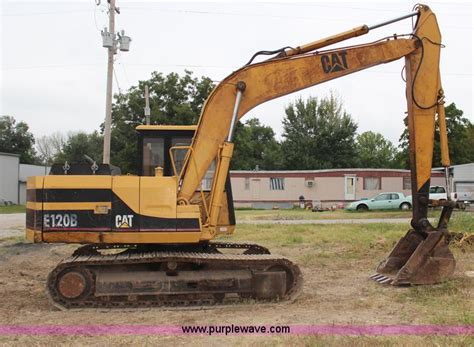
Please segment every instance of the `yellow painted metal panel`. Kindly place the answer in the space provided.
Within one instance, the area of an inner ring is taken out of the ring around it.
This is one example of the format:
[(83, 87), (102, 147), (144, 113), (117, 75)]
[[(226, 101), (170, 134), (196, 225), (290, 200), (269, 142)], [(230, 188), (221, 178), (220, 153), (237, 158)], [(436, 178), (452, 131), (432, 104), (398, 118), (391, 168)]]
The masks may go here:
[(194, 131), (198, 127), (195, 125), (140, 125), (136, 127), (136, 130), (164, 130), (169, 131), (190, 130)]
[(200, 218), (201, 214), (199, 205), (178, 205), (177, 208), (177, 212), (178, 218)]
[(43, 188), (43, 184), (44, 176), (31, 176), (27, 178), (27, 189), (41, 189)]
[(139, 199), (140, 191), (140, 177), (134, 176), (113, 176), (112, 181), (113, 183), (112, 188), (114, 193), (134, 212), (138, 214), (140, 211), (140, 197)]
[(50, 175), (48, 176), (44, 176), (44, 188), (47, 189), (88, 189), (112, 189), (112, 176), (104, 175)]
[(143, 215), (152, 217), (173, 218), (175, 219), (177, 214), (176, 202), (177, 190), (177, 177), (155, 177), (140, 177), (140, 214)]
[(35, 202), (27, 201), (26, 206), (27, 209), (38, 210), (42, 210), (43, 203), (39, 202)]
[[(107, 213), (107, 209), (111, 209), (111, 202), (57, 202), (53, 203), (43, 203), (43, 209), (46, 210), (93, 210), (100, 214)], [(27, 208), (29, 208), (28, 203), (27, 204)]]
[(200, 232), (86, 232), (76, 231), (74, 232), (43, 232), (43, 238), (45, 242), (58, 243), (64, 242), (71, 243), (122, 243), (126, 244), (131, 243), (194, 243), (199, 241), (200, 237)]
[(25, 234), (26, 240), (32, 242), (37, 243), (41, 243), (42, 241), (42, 233), (41, 231), (37, 231), (27, 228), (25, 230)]
[(410, 158), (415, 170), (413, 173), (416, 177), (416, 191), (420, 190), (422, 186), (426, 186), (431, 176), (433, 150), (434, 146), (435, 116), (439, 94), (441, 87), (439, 73), (440, 50), (441, 36), (435, 15), (429, 9), (424, 8), (421, 13), (415, 33), (418, 37), (423, 38), (423, 50), (419, 49), (406, 57), (407, 92), (408, 106), (408, 126), (410, 138)]

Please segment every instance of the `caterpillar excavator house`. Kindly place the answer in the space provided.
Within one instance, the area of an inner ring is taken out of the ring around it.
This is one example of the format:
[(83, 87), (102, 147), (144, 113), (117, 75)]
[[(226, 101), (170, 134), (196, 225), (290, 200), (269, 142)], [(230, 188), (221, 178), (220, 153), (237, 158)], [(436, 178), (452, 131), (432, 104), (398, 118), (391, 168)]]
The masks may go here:
[[(49, 175), (28, 178), (27, 186), (26, 239), (38, 243), (62, 243), (83, 244), (70, 257), (60, 262), (48, 276), (47, 291), (55, 305), (62, 308), (103, 307), (204, 306), (253, 300), (258, 301), (293, 300), (301, 291), (302, 275), (298, 266), (285, 257), (271, 254), (268, 249), (260, 245), (212, 241), (218, 236), (232, 234), (236, 227), (229, 174), (235, 125), (252, 108), (269, 100), (378, 65), (404, 58), (405, 64), (413, 207), (412, 229), (401, 239), (387, 258), (381, 262), (373, 279), (385, 284), (400, 285), (432, 284), (449, 279), (455, 268), (455, 260), (448, 247), (447, 224), (455, 204), (450, 201), (438, 203), (443, 209), (438, 225), (430, 225), (427, 215), (429, 193), (436, 117), (440, 128), (443, 165), (448, 168), (449, 164), (443, 94), (439, 70), (441, 37), (435, 14), (426, 5), (417, 5), (410, 14), (373, 26), (363, 25), (345, 32), (294, 48), (257, 52), (246, 65), (228, 76), (214, 88), (203, 107), (197, 126), (174, 126), (142, 125), (137, 127), (141, 162), (138, 176), (121, 175), (110, 165), (60, 164), (53, 166)], [(325, 47), (365, 34), (382, 26), (411, 17), (414, 24), (411, 33), (383, 38), (375, 42), (331, 49)], [(253, 63), (257, 55), (270, 55), (267, 60)]]

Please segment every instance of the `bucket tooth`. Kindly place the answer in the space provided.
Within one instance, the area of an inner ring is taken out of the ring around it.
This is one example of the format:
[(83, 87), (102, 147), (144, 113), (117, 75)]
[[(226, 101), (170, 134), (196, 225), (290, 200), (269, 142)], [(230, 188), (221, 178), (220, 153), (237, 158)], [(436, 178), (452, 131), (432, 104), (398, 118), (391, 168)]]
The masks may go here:
[[(428, 232), (426, 237), (414, 230), (410, 230), (403, 238), (401, 238), (389, 255), (377, 268), (377, 274), (372, 275), (371, 278), (382, 284), (402, 285), (430, 284), (442, 282), (450, 278), (454, 272), (456, 262), (448, 246), (447, 231), (443, 230), (436, 230)], [(384, 279), (376, 275), (386, 276)]]
[(382, 275), (377, 273), (369, 277), (372, 279), (376, 281), (380, 278), (384, 276)]
[(376, 274), (369, 277), (371, 278), (371, 279), (381, 284), (390, 284), (392, 281), (392, 279), (386, 276), (380, 274)]
[(383, 278), (385, 279), (379, 281), (380, 284), (390, 284), (392, 283), (392, 279), (391, 279), (387, 277)]

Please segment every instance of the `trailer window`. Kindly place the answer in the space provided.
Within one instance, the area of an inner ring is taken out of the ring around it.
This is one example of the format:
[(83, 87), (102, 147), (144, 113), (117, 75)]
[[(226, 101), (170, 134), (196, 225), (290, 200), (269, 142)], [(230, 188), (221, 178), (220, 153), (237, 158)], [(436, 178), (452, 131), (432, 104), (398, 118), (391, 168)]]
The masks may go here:
[(403, 177), (403, 190), (410, 190), (411, 188), (411, 177), (407, 176), (408, 177)]
[(363, 185), (363, 189), (366, 190), (381, 190), (381, 178), (379, 177), (364, 177)]
[(270, 190), (284, 190), (284, 178), (270, 178)]

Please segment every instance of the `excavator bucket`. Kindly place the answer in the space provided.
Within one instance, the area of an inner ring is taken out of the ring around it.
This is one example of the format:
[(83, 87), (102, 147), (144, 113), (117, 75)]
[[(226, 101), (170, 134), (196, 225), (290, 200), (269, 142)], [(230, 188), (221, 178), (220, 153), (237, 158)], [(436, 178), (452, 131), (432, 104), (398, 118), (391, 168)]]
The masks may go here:
[(389, 255), (388, 258), (381, 262), (377, 268), (377, 273), (371, 276), (370, 278), (382, 284), (403, 285), (408, 285), (431, 284), (442, 282), (449, 278), (454, 272), (456, 262), (448, 246), (449, 241), (448, 237), (448, 233), (446, 229), (436, 230), (437, 229), (428, 232), (424, 235), (414, 230), (410, 230), (403, 238), (401, 238)]

